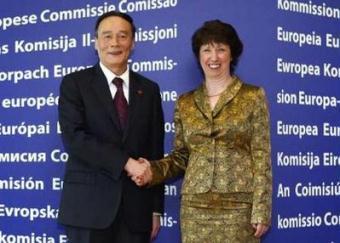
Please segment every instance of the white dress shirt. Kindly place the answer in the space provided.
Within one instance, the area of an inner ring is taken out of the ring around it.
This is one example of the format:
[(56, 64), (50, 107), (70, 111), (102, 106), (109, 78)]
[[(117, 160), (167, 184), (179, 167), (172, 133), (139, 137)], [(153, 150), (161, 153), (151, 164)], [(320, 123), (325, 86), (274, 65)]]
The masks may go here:
[(122, 79), (123, 81), (123, 89), (124, 95), (128, 103), (129, 103), (129, 81), (130, 83), (129, 76), (129, 69), (128, 65), (127, 68), (125, 72), (122, 75), (118, 76), (115, 74), (100, 62), (99, 64), (107, 80), (112, 97), (113, 100), (117, 90), (116, 85), (113, 84), (112, 81), (114, 78), (118, 77)]

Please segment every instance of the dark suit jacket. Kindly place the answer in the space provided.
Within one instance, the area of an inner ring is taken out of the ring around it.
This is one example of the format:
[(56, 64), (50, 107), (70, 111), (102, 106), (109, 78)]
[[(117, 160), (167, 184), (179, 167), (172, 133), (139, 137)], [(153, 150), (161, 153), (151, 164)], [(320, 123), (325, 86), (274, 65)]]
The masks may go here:
[(118, 209), (122, 210), (127, 223), (133, 231), (147, 231), (151, 229), (152, 223), (152, 212), (163, 212), (164, 191), (163, 186), (156, 188), (139, 188), (127, 177), (124, 167), (129, 157), (137, 159), (143, 157), (153, 160), (163, 158), (164, 121), (159, 88), (157, 84), (134, 72), (130, 71), (129, 106), (129, 115), (128, 124), (124, 132), (120, 130), (118, 118), (105, 76), (98, 64), (91, 68), (70, 74), (63, 78), (60, 89), (59, 110), (59, 120), (61, 127), (63, 144), (69, 156), (66, 168), (59, 212), (59, 222), (65, 225), (93, 228), (106, 228), (112, 223), (117, 213)]

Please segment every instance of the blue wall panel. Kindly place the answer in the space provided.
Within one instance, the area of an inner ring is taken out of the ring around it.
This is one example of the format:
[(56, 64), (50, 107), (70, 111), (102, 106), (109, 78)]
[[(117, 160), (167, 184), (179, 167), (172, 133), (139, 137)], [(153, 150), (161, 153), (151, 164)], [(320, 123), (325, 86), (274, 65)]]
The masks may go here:
[[(288, 242), (333, 243), (340, 242), (340, 149), (340, 82), (340, 1), (320, 0), (309, 1), (303, 0), (240, 1), (222, 0), (137, 0), (109, 1), (93, 0), (27, 1), (3, 0), (0, 13), (0, 242), (67, 242), (62, 226), (57, 225), (56, 219), (65, 161), (67, 156), (62, 147), (57, 118), (58, 89), (62, 76), (70, 71), (87, 67), (98, 62), (93, 46), (93, 26), (98, 15), (109, 9), (125, 11), (134, 18), (137, 26), (136, 47), (130, 61), (130, 68), (156, 81), (161, 87), (166, 123), (166, 152), (171, 152), (173, 133), (173, 109), (177, 96), (198, 86), (203, 79), (191, 50), (190, 39), (192, 34), (205, 20), (220, 19), (234, 25), (244, 43), (245, 49), (236, 72), (244, 81), (265, 87), (268, 98), (271, 116), (273, 183), (273, 210), (272, 227), (262, 242), (284, 243)], [(180, 179), (168, 181), (166, 188), (166, 212), (162, 219), (162, 229), (156, 242), (180, 242), (179, 221)]]

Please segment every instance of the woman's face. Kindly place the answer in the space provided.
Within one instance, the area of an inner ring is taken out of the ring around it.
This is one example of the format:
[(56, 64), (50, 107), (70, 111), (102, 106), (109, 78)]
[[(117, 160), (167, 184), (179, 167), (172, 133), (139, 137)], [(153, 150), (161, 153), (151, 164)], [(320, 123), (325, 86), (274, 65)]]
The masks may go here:
[(225, 44), (221, 43), (214, 43), (202, 45), (199, 52), (199, 58), (200, 64), (203, 70), (206, 79), (216, 79), (223, 78), (230, 75), (230, 64), (232, 60), (231, 53), (229, 46)]

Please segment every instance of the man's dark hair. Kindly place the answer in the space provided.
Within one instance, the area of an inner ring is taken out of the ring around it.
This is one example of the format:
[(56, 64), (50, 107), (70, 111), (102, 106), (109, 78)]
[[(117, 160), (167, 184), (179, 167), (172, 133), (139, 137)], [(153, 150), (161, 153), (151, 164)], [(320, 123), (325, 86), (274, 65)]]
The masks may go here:
[(243, 50), (243, 45), (236, 31), (232, 25), (223, 22), (219, 20), (212, 20), (210, 21), (206, 21), (200, 28), (196, 30), (192, 37), (192, 49), (198, 61), (199, 59), (199, 52), (202, 45), (213, 43), (222, 43), (228, 45), (230, 49), (231, 53), (232, 60), (230, 64), (230, 69), (231, 73), (233, 73), (238, 62), (238, 60)]
[(136, 28), (133, 21), (133, 18), (127, 14), (116, 11), (109, 11), (100, 16), (97, 20), (95, 26), (95, 36), (98, 37), (98, 28), (101, 22), (105, 19), (113, 16), (122, 18), (128, 22), (129, 22), (131, 26), (132, 34), (133, 38), (135, 36)]

